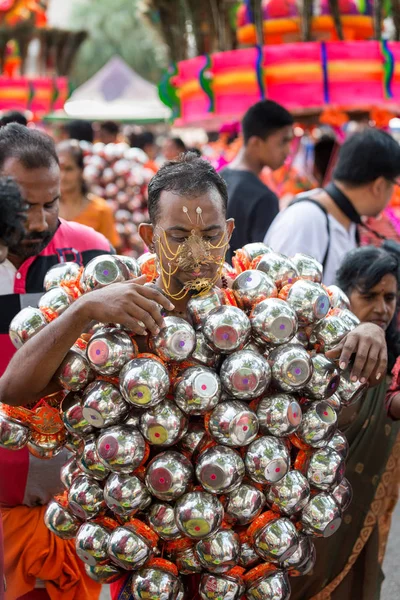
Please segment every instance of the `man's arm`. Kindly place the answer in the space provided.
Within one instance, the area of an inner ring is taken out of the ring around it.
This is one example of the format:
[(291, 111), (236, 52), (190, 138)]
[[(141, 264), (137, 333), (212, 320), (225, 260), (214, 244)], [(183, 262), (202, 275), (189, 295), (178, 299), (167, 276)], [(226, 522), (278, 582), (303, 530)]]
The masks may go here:
[[(40, 332), (30, 340), (15, 354), (0, 381), (0, 402), (12, 405), (28, 404), (37, 401), (47, 393), (53, 378), (69, 349), (75, 342), (85, 327), (93, 320), (104, 323), (116, 323), (124, 325), (133, 332), (139, 335), (146, 335), (147, 330), (154, 334), (164, 324), (159, 305), (167, 310), (173, 310), (173, 305), (165, 296), (154, 288), (143, 285), (146, 277), (141, 277), (135, 280), (113, 285), (88, 293), (80, 298), (58, 318), (49, 324)], [(139, 324), (139, 320), (145, 324), (146, 330)]]

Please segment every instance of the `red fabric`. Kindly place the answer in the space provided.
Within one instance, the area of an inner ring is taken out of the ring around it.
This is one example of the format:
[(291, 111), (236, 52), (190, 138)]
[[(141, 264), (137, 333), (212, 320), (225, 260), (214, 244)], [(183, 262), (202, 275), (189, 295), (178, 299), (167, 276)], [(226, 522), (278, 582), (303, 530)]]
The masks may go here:
[(23, 502), (28, 474), (29, 468), (29, 452), (26, 447), (18, 451), (12, 451), (0, 448), (0, 481), (3, 485), (0, 485), (0, 507), (11, 507), (23, 504)]
[(50, 598), (46, 590), (47, 589), (36, 589), (24, 595), (19, 597), (17, 600), (50, 600)]
[(0, 334), (0, 377), (4, 373), (12, 357), (16, 351), (15, 347), (14, 347), (8, 334)]

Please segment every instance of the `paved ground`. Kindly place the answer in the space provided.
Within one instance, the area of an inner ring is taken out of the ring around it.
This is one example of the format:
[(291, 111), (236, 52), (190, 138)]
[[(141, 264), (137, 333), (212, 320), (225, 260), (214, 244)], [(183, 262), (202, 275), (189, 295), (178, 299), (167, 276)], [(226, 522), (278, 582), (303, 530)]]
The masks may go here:
[[(400, 545), (399, 541), (400, 537), (400, 503), (399, 501), (394, 515), (391, 533), (389, 540), (384, 564), (385, 580), (381, 596), (381, 600), (393, 600), (400, 599)], [(108, 586), (104, 586), (103, 592), (101, 596), (101, 600), (110, 600)], [(361, 599), (353, 599), (356, 600), (363, 600)]]

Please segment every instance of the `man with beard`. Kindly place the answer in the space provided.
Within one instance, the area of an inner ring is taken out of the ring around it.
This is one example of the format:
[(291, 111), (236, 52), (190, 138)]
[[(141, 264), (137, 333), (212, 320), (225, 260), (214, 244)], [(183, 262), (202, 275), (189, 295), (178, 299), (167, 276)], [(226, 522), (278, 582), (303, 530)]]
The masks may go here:
[[(30, 305), (35, 307), (43, 291), (43, 280), (48, 269), (57, 263), (71, 260), (83, 265), (97, 255), (111, 252), (109, 242), (102, 236), (90, 228), (58, 218), (60, 174), (57, 155), (52, 140), (39, 132), (14, 123), (0, 129), (0, 175), (12, 177), (19, 187), (23, 200), (27, 206), (26, 219), (22, 236), (12, 237), (8, 240), (8, 256), (0, 266), (0, 374), (1, 376), (15, 351), (8, 334), (10, 322), (21, 309)], [(45, 461), (36, 458), (25, 449), (18, 451), (11, 451), (1, 448), (0, 453), (0, 504), (3, 516), (6, 578), (8, 582), (7, 598), (15, 600), (36, 588), (35, 598), (60, 599), (65, 585), (70, 591), (61, 597), (71, 600), (84, 600), (97, 597), (99, 588), (80, 571), (81, 564), (76, 557), (71, 543), (50, 540), (41, 516), (45, 506), (54, 494), (62, 490), (59, 474), (60, 468), (69, 455), (63, 450), (56, 458)], [(21, 535), (23, 529), (32, 540), (38, 560), (36, 565), (38, 576), (34, 571), (26, 572), (26, 580), (19, 576), (10, 556), (17, 556), (19, 567), (28, 571)], [(47, 595), (42, 579), (40, 566), (49, 547), (53, 547), (53, 556), (49, 556), (52, 566), (53, 589)], [(17, 584), (13, 588), (13, 578)], [(25, 390), (21, 394), (22, 402)]]
[[(68, 350), (92, 320), (122, 324), (135, 333), (141, 351), (146, 351), (147, 333), (157, 333), (162, 326), (164, 310), (187, 319), (187, 303), (191, 296), (214, 286), (225, 286), (222, 268), (234, 224), (232, 219), (226, 219), (227, 191), (225, 183), (209, 163), (188, 153), (181, 160), (166, 163), (150, 181), (148, 206), (151, 223), (140, 225), (140, 233), (145, 244), (157, 254), (160, 274), (155, 287), (143, 285), (143, 278), (109, 286), (89, 293), (76, 300), (64, 313), (27, 342), (14, 357), (0, 383), (0, 402), (14, 405), (36, 401), (55, 388), (54, 376)], [(331, 355), (338, 357), (343, 368), (355, 354), (352, 375), (357, 379), (381, 378), (386, 368), (386, 346), (384, 334), (378, 326), (365, 322), (348, 334)], [(122, 597), (116, 589), (116, 597)]]

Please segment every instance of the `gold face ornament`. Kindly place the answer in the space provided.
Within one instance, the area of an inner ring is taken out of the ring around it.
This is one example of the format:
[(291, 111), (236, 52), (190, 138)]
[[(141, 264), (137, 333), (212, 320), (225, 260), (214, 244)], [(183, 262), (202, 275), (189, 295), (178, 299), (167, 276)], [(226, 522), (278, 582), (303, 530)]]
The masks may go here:
[[(159, 270), (163, 283), (164, 288), (168, 293), (170, 297), (176, 300), (182, 299), (191, 291), (197, 292), (197, 295), (202, 295), (208, 292), (216, 283), (220, 279), (228, 244), (228, 240), (226, 232), (222, 233), (220, 238), (215, 245), (206, 240), (193, 229), (187, 239), (179, 245), (176, 251), (172, 250), (169, 244), (165, 231), (160, 228), (160, 233), (157, 237), (156, 241), (159, 248)], [(172, 277), (176, 274), (178, 270), (193, 274), (194, 279), (186, 282), (180, 291), (176, 295), (170, 292)], [(200, 276), (201, 271), (206, 267), (218, 265), (214, 276), (210, 278)], [(217, 255), (216, 251), (220, 251)]]

